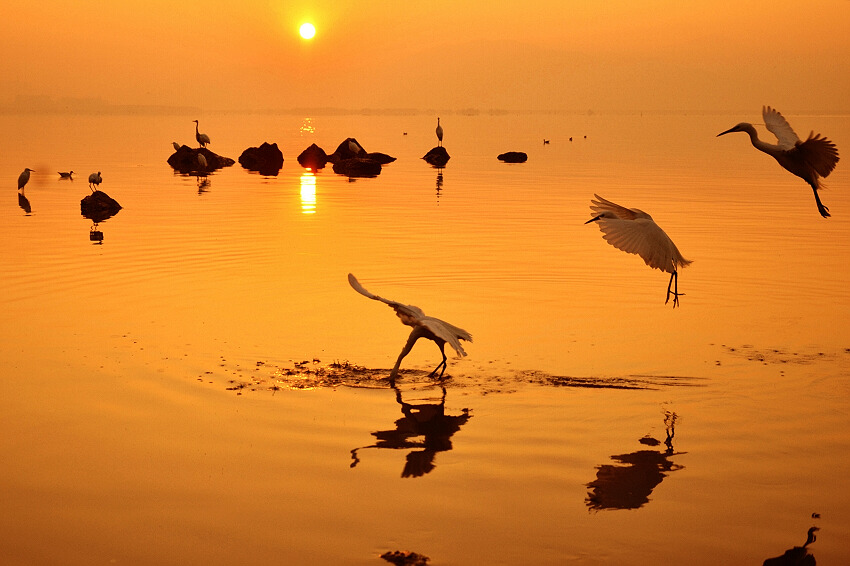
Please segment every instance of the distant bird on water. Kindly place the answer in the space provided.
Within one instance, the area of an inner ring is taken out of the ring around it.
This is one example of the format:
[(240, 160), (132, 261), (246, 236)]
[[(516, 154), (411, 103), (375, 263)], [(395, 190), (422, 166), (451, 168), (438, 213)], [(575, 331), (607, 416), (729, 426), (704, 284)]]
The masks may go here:
[(349, 273), (348, 278), (350, 285), (359, 293), (367, 297), (384, 303), (392, 307), (403, 324), (413, 327), (406, 344), (400, 354), (390, 374), (390, 382), (394, 383), (402, 360), (411, 350), (418, 339), (423, 337), (434, 341), (438, 346), (442, 355), (442, 361), (430, 374), (433, 378), (440, 369), (439, 377), (443, 375), (447, 366), (447, 357), (444, 350), (447, 341), (460, 356), (467, 356), (459, 340), (472, 341), (472, 336), (466, 331), (437, 318), (426, 316), (420, 308), (412, 305), (407, 305), (380, 297), (366, 290), (353, 275)]
[(21, 173), (18, 178), (18, 190), (22, 190), (28, 182), (30, 178), (30, 174), (33, 170), (29, 168), (25, 168)]
[(743, 122), (719, 134), (718, 137), (732, 132), (746, 132), (755, 148), (775, 158), (780, 165), (788, 171), (804, 180), (812, 187), (819, 213), (825, 218), (830, 216), (828, 209), (821, 201), (818, 192), (823, 186), (819, 178), (829, 175), (839, 160), (838, 152), (834, 143), (812, 131), (805, 141), (801, 141), (783, 116), (777, 110), (765, 105), (762, 113), (766, 128), (777, 137), (778, 144), (770, 144), (759, 139), (756, 130), (752, 124)]
[(61, 179), (69, 179), (73, 180), (73, 170), (72, 170), (68, 172), (58, 172), (58, 175), (59, 173)]
[(102, 181), (101, 172), (99, 171), (96, 173), (90, 173), (88, 180), (90, 188), (93, 192), (97, 190), (98, 186)]
[(666, 305), (672, 294), (674, 309), (678, 304), (678, 268), (688, 266), (692, 261), (684, 258), (668, 235), (655, 223), (650, 215), (638, 209), (622, 207), (595, 194), (596, 200), (591, 200), (591, 209), (593, 217), (585, 223), (597, 222), (605, 240), (614, 247), (628, 253), (639, 255), (648, 266), (671, 274), (670, 282), (668, 283)]
[(544, 138), (543, 140), (543, 144), (545, 145), (550, 143), (550, 141), (549, 140)]
[(196, 123), (196, 139), (198, 143), (199, 143), (201, 147), (206, 147), (207, 144), (211, 143), (209, 136), (206, 134), (198, 132), (199, 124), (199, 120), (193, 120), (194, 123)]
[(442, 146), (443, 134), (443, 129), (441, 125), (440, 124), (440, 119), (439, 117), (437, 118), (436, 135), (438, 139), (438, 146)]

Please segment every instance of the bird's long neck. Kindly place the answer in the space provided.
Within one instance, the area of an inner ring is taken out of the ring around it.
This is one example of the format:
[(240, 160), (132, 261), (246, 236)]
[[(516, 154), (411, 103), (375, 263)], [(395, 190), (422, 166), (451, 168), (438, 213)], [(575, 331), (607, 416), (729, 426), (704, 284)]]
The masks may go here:
[(199, 127), (198, 122), (194, 122), (196, 123), (196, 137), (199, 133)]
[(783, 151), (783, 149), (776, 145), (774, 145), (759, 139), (758, 134), (754, 126), (750, 124), (746, 124), (743, 129), (749, 136), (752, 144), (755, 148), (770, 155), (774, 156), (778, 153)]

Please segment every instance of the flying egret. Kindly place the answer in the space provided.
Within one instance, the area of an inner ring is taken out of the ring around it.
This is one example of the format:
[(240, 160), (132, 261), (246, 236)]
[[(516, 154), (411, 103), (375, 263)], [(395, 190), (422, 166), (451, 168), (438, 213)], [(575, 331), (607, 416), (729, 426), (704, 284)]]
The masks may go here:
[[(597, 222), (605, 240), (614, 247), (628, 253), (639, 255), (648, 266), (671, 274), (670, 282), (668, 283), (666, 305), (672, 293), (674, 309), (678, 304), (678, 268), (688, 266), (692, 261), (684, 258), (668, 235), (655, 223), (650, 215), (638, 209), (623, 207), (594, 194), (596, 200), (591, 200), (591, 209), (593, 217), (585, 223)], [(671, 294), (671, 284), (674, 288)]]
[(73, 170), (72, 170), (68, 172), (58, 172), (58, 175), (59, 173), (61, 179), (69, 179), (73, 180)]
[(30, 173), (35, 171), (29, 168), (25, 168), (19, 176), (18, 179), (18, 190), (22, 190), (28, 182), (30, 178)]
[(90, 188), (93, 192), (97, 189), (97, 187), (102, 181), (101, 172), (99, 171), (96, 173), (90, 173), (88, 180)]
[(438, 139), (438, 146), (442, 146), (443, 134), (443, 129), (441, 125), (440, 124), (440, 119), (438, 116), (437, 120), (436, 135)]
[(766, 128), (777, 137), (779, 144), (770, 144), (759, 139), (756, 130), (752, 124), (743, 122), (719, 134), (718, 137), (732, 132), (746, 132), (755, 148), (775, 158), (780, 165), (788, 171), (804, 180), (812, 187), (819, 213), (825, 218), (830, 216), (828, 209), (820, 200), (818, 190), (823, 187), (820, 178), (829, 176), (839, 159), (837, 148), (831, 141), (812, 131), (805, 141), (801, 141), (783, 116), (777, 110), (765, 105), (762, 113)]
[(179, 143), (176, 142), (172, 142), (173, 148), (174, 146), (175, 151), (179, 151), (180, 147), (181, 147)]
[(442, 361), (429, 375), (434, 377), (439, 369), (441, 378), (447, 366), (447, 357), (444, 350), (447, 341), (461, 357), (467, 355), (462, 346), (460, 340), (472, 341), (472, 336), (466, 331), (437, 318), (426, 316), (420, 308), (412, 305), (407, 305), (380, 297), (366, 290), (350, 272), (348, 278), (350, 284), (355, 291), (369, 298), (385, 303), (393, 308), (403, 324), (414, 327), (390, 374), (391, 384), (395, 381), (402, 360), (411, 350), (418, 339), (423, 337), (434, 341), (438, 346), (442, 355)]
[(196, 139), (201, 147), (206, 147), (207, 144), (211, 143), (209, 136), (198, 131), (199, 124), (199, 120), (193, 120), (194, 123), (196, 123)]

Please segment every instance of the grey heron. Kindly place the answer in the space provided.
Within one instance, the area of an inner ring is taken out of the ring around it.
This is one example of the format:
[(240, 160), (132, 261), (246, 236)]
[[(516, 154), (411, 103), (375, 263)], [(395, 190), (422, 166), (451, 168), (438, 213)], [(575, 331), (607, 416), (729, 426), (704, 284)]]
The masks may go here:
[(207, 144), (211, 143), (210, 139), (208, 135), (203, 133), (200, 133), (198, 129), (199, 127), (199, 120), (193, 120), (194, 123), (196, 123), (196, 139), (198, 143), (199, 143), (201, 147), (206, 147)]
[(30, 173), (35, 171), (29, 168), (25, 168), (21, 173), (18, 178), (18, 190), (22, 190), (28, 182), (30, 178)]

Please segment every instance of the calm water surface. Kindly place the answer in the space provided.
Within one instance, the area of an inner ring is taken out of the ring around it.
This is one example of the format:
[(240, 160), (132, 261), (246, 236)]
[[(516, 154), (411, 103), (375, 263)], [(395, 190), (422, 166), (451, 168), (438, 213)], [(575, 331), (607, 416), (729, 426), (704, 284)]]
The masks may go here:
[[(440, 172), (419, 159), (435, 144), (434, 117), (201, 115), (213, 151), (236, 159), (245, 147), (276, 141), (287, 160), (278, 176), (260, 176), (235, 165), (202, 179), (176, 174), (166, 163), (173, 141), (194, 145), (192, 117), (0, 116), (0, 178), (6, 179), (7, 197), (0, 202), (0, 285), (2, 361), (0, 553), (5, 564), (380, 564), (383, 551), (408, 550), (427, 555), (433, 564), (759, 564), (804, 544), (809, 527), (820, 528), (807, 550), (821, 565), (850, 563), (850, 349), (850, 237), (850, 174), (842, 159), (821, 196), (834, 217), (822, 220), (807, 186), (751, 147), (745, 135), (715, 138), (716, 134), (749, 117), (442, 116), (450, 163)], [(663, 305), (668, 276), (607, 245), (594, 225), (585, 225), (593, 193), (650, 213), (694, 263), (680, 273), (681, 309)], [(440, 359), (434, 344), (420, 342), (407, 359), (396, 390), (384, 380), (408, 334), (390, 309), (354, 293), (345, 279), (350, 271), (372, 292), (420, 307), (473, 332), (468, 358), (452, 361), (442, 387), (425, 375)], [(295, 157), (313, 141), (330, 152), (349, 135), (366, 148), (398, 157), (376, 178), (351, 181), (326, 169), (314, 175), (299, 168)], [(92, 171), (102, 171), (104, 190), (125, 208), (98, 226), (104, 241), (95, 244), (79, 207)], [(799, 134), (820, 130), (846, 152), (850, 144), (848, 117), (787, 116)], [(11, 192), (23, 167), (36, 169), (24, 192), (32, 212), (26, 213)], [(528, 163), (507, 166), (494, 158), (508, 149), (528, 152)], [(55, 171), (76, 170), (76, 181), (60, 181)]]

